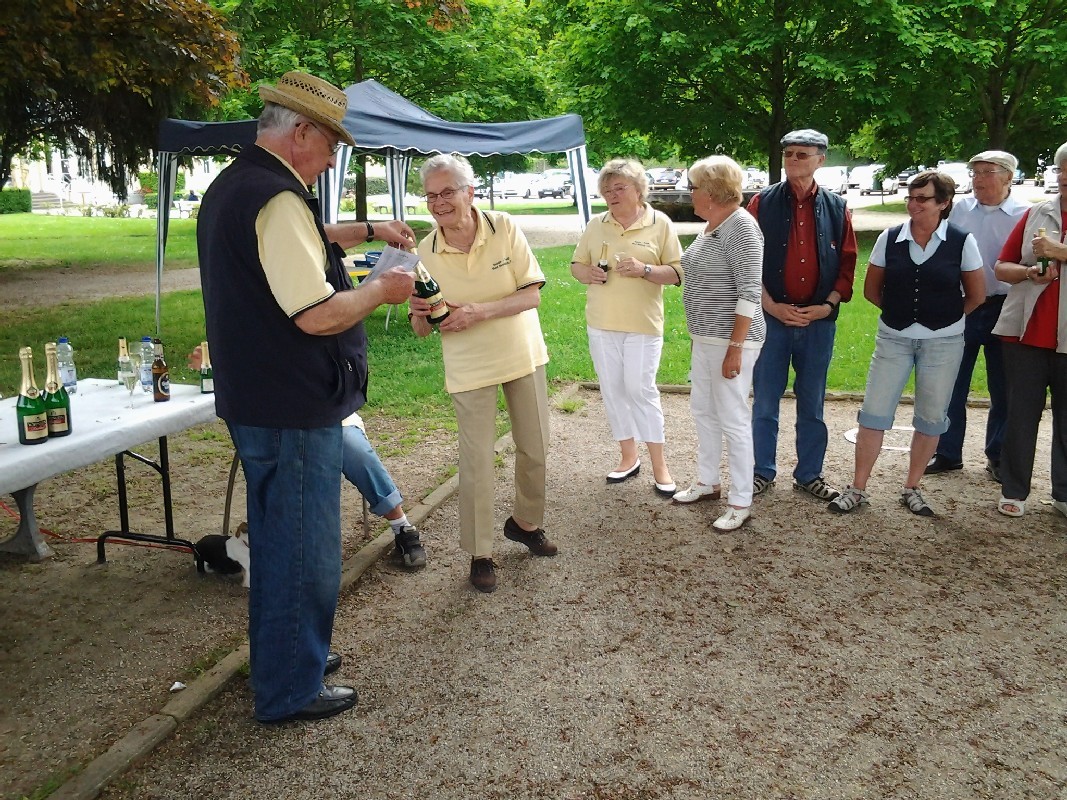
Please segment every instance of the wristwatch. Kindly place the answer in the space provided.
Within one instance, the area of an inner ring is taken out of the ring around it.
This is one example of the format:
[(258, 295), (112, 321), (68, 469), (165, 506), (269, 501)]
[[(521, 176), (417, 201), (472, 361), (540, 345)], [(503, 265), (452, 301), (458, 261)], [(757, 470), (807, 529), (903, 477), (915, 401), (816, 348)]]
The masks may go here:
[(648, 264), (645, 264), (644, 269), (644, 277), (648, 277), (652, 272), (652, 266)]
[(367, 229), (366, 242), (370, 242), (374, 240), (374, 228), (371, 222), (365, 220), (365, 224)]

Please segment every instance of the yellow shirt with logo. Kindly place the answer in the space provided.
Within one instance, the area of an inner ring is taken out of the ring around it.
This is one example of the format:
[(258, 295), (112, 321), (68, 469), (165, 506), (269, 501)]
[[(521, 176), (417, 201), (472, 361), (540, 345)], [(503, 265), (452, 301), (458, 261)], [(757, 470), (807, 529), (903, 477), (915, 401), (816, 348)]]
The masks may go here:
[[(475, 210), (478, 226), (475, 240), (468, 254), (450, 246), (439, 229), (433, 231), (419, 244), (418, 253), (424, 266), (440, 287), (443, 297), (451, 303), (479, 303), (499, 300), (529, 286), (543, 286), (545, 279), (524, 235), (506, 213)], [(447, 333), (441, 336), (446, 390), (452, 394), (504, 383), (526, 376), (549, 361), (536, 308), (518, 314), (479, 323), (464, 331)]]
[(671, 266), (681, 279), (681, 245), (668, 216), (646, 205), (644, 215), (625, 231), (608, 211), (593, 217), (577, 246), (571, 261), (596, 265), (605, 249), (610, 266), (607, 283), (588, 285), (587, 290), (586, 319), (589, 326), (596, 329), (662, 336), (664, 323), (663, 286), (641, 278), (621, 277), (613, 272), (616, 253), (632, 257), (646, 264)]

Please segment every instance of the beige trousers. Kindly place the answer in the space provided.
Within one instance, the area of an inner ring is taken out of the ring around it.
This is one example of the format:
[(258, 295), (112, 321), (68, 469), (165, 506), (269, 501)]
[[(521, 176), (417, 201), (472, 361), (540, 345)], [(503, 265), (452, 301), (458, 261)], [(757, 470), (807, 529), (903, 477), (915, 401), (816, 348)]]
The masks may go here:
[[(459, 507), (461, 547), (473, 557), (489, 557), (493, 554), (495, 485), (495, 425), (498, 391), (497, 384), (451, 395), (457, 417), (459, 450)], [(541, 527), (544, 520), (547, 454), (549, 445), (549, 415), (545, 369), (542, 365), (531, 374), (500, 385), (503, 391), (511, 426), (511, 434), (515, 444), (515, 497), (513, 515), (524, 521)]]

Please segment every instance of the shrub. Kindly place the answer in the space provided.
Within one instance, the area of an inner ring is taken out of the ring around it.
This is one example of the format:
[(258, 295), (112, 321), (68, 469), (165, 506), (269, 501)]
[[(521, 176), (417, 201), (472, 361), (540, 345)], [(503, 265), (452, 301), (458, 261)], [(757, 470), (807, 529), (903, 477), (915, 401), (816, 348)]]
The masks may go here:
[(4, 189), (0, 194), (0, 214), (17, 213), (27, 213), (32, 211), (32, 200), (30, 191), (25, 189)]
[(340, 211), (345, 212), (354, 212), (355, 210), (356, 202), (354, 198), (342, 198), (340, 202)]
[(388, 181), (384, 178), (374, 177), (376, 178), (368, 178), (366, 182), (367, 186), (367, 195), (388, 194)]
[(100, 209), (104, 217), (113, 218), (125, 218), (130, 216), (130, 207), (126, 204), (119, 204), (117, 205), (104, 206)]
[(147, 207), (154, 210), (158, 208), (158, 194), (154, 193), (147, 193), (147, 191), (144, 195), (144, 202)]

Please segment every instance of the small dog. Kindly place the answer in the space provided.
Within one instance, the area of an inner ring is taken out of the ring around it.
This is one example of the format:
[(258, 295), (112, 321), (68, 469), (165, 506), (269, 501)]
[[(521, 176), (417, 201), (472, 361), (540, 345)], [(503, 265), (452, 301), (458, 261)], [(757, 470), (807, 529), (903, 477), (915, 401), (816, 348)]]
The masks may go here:
[(213, 535), (204, 536), (195, 545), (196, 551), (204, 561), (206, 571), (226, 575), (242, 575), (242, 587), (248, 588), (250, 584), (250, 549), (248, 541), (248, 529), (246, 523), (240, 523), (233, 536)]

